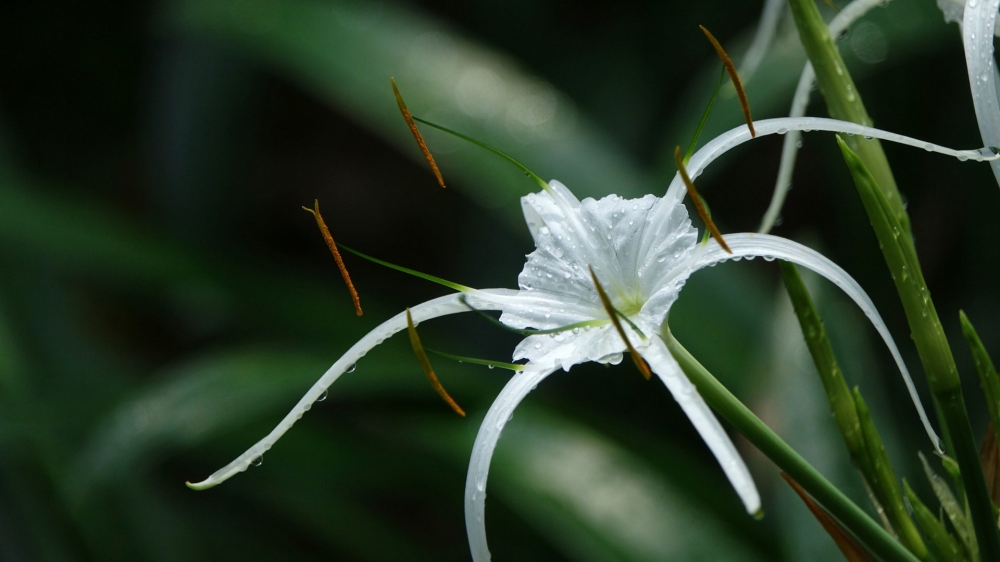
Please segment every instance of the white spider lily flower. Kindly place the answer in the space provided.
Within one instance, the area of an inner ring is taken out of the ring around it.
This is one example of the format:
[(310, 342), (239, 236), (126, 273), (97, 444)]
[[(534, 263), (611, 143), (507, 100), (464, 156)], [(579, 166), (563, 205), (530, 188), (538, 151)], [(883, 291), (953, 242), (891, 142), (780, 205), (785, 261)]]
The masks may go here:
[[(586, 362), (618, 363), (627, 347), (598, 296), (590, 270), (607, 292), (615, 310), (628, 321), (622, 326), (626, 337), (670, 391), (719, 462), (749, 514), (760, 511), (760, 497), (745, 464), (721, 425), (669, 352), (660, 336), (671, 307), (688, 278), (697, 270), (725, 261), (759, 256), (792, 262), (817, 272), (841, 288), (862, 309), (886, 343), (908, 385), (921, 418), (935, 446), (940, 443), (929, 424), (895, 344), (871, 300), (846, 272), (818, 253), (792, 241), (764, 234), (731, 234), (724, 237), (732, 253), (727, 253), (713, 240), (700, 245), (682, 201), (685, 189), (678, 175), (662, 199), (651, 195), (629, 200), (613, 195), (580, 201), (560, 182), (549, 182), (546, 190), (521, 198), (525, 219), (536, 246), (518, 279), (519, 289), (476, 289), (448, 283), (456, 292), (409, 308), (414, 323), (474, 309), (502, 311), (501, 322), (513, 328), (543, 330), (550, 333), (528, 335), (514, 350), (514, 360), (527, 359), (524, 369), (513, 376), (487, 413), (474, 445), (466, 487), (466, 520), (474, 561), (489, 560), (484, 527), (485, 491), (490, 461), (501, 432), (517, 405), (536, 385), (555, 371)], [(197, 490), (212, 487), (247, 469), (323, 396), (333, 383), (371, 349), (407, 327), (406, 313), (400, 313), (359, 340), (324, 374), (267, 436), (206, 480), (189, 486)], [(806, 118), (756, 121), (757, 137), (794, 130), (824, 130), (876, 137), (934, 150), (964, 159), (982, 160), (996, 157), (989, 151), (955, 151), (892, 133), (830, 119)], [(687, 169), (693, 179), (724, 152), (752, 138), (745, 124), (714, 139), (692, 156)]]
[(630, 320), (629, 340), (672, 394), (717, 459), (750, 514), (760, 509), (760, 499), (746, 466), (716, 418), (659, 337), (672, 307), (686, 281), (695, 271), (724, 261), (761, 256), (767, 260), (782, 259), (809, 268), (833, 282), (855, 301), (870, 318), (905, 374), (905, 366), (871, 300), (846, 272), (816, 252), (790, 240), (765, 234), (729, 234), (724, 237), (733, 254), (728, 254), (713, 240), (700, 245), (686, 209), (674, 195), (627, 200), (615, 195), (578, 201), (564, 185), (552, 180), (549, 191), (528, 195), (521, 200), (525, 216), (536, 245), (519, 277), (520, 290), (514, 294), (476, 293), (469, 298), (470, 305), (502, 309), (501, 322), (513, 327), (547, 330), (564, 326), (591, 324), (562, 332), (527, 336), (515, 349), (514, 359), (528, 359), (524, 371), (514, 376), (499, 395), (483, 421), (474, 446), (466, 486), (466, 522), (474, 561), (489, 561), (484, 522), (486, 486), (490, 461), (503, 428), (525, 396), (551, 373), (587, 362), (618, 363), (627, 347), (610, 322), (587, 269), (591, 266), (617, 311)]

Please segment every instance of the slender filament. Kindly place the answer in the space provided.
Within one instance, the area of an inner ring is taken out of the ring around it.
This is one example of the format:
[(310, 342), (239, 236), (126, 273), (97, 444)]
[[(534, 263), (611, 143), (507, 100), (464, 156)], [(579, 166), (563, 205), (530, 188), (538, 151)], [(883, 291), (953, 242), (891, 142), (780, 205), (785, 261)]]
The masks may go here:
[(731, 250), (723, 238), (721, 232), (712, 220), (703, 202), (687, 172), (682, 159), (679, 145), (675, 149), (675, 159), (677, 167), (685, 186), (699, 216), (713, 237), (726, 252), (732, 254)]
[(544, 191), (549, 192), (550, 188), (547, 183), (536, 174), (511, 156), (489, 145), (458, 132), (418, 117), (413, 117), (414, 120), (471, 143), (492, 153), (502, 158), (515, 166), (536, 182)]
[(439, 184), (442, 188), (446, 188), (442, 175), (419, 130), (398, 89), (393, 77), (390, 78), (393, 91), (400, 111), (404, 119), (415, 139), (423, 155), (429, 164)]
[(321, 214), (318, 199), (314, 200), (314, 210), (303, 206), (302, 208), (313, 215), (325, 241), (334, 258), (340, 272), (350, 292), (356, 311), (357, 316), (362, 316), (363, 313), (361, 308), (359, 295), (354, 286), (334, 240)]
[(475, 358), (455, 355), (425, 347), (425, 351), (457, 362), (488, 366), (492, 369), (494, 367), (518, 372), (523, 371), (525, 367), (523, 364), (509, 363)]
[(393, 264), (389, 262), (373, 257), (351, 248), (343, 244), (339, 244), (339, 247), (361, 258), (386, 267), (453, 289), (457, 291), (467, 293), (475, 290), (469, 287), (411, 269)]
[(651, 372), (648, 366), (629, 340), (619, 320), (617, 311), (613, 306), (607, 294), (598, 279), (591, 266), (588, 265), (592, 278), (594, 284), (603, 305), (610, 319), (626, 346), (637, 368), (647, 381), (651, 378)]
[(451, 398), (440, 382), (432, 368), (424, 348), (414, 325), (409, 307), (406, 311), (408, 334), (413, 350), (427, 378), (432, 386), (446, 403), (458, 414), (463, 417), (466, 415), (459, 405)]
[(714, 48), (718, 56), (721, 60), (734, 86), (748, 127), (753, 138), (756, 135), (747, 97), (735, 67), (731, 59), (716, 38), (703, 26), (699, 26)]

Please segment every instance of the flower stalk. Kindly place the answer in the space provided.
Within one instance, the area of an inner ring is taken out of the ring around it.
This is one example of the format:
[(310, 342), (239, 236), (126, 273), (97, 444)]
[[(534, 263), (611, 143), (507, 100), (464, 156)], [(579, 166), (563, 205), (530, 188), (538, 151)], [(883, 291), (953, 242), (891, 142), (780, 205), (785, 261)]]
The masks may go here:
[(674, 338), (668, 329), (664, 328), (662, 337), (671, 353), (706, 402), (779, 467), (796, 481), (821, 505), (878, 557), (887, 562), (905, 561), (914, 562), (919, 560), (898, 542), (860, 508), (824, 477), (731, 393)]

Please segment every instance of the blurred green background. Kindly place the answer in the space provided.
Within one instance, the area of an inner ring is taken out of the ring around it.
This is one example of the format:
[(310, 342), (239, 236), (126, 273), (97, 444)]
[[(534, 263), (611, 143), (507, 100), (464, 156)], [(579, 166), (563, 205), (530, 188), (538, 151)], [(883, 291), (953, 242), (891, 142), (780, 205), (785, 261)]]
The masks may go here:
[[(488, 154), (432, 131), (424, 131), (450, 188), (438, 188), (398, 114), (388, 81), (394, 75), (413, 112), (491, 143), (583, 196), (662, 194), (674, 171), (669, 153), (689, 141), (720, 67), (697, 25), (711, 28), (738, 62), (755, 29), (762, 3), (527, 0), (329, 2), (318, 0), (179, 0), (160, 2), (9, 2), (0, 7), (0, 555), (3, 561), (148, 560), (469, 560), (462, 513), (465, 470), (478, 423), (509, 374), (436, 359), (438, 375), (470, 417), (455, 417), (427, 384), (404, 338), (394, 338), (370, 354), (266, 456), (264, 464), (208, 492), (190, 492), (183, 482), (202, 479), (264, 436), (320, 374), (360, 336), (404, 307), (444, 293), (436, 286), (347, 256), (366, 314), (358, 319), (311, 217), (299, 208), (318, 197), (337, 240), (387, 260), (477, 287), (512, 287), (531, 245), (517, 199), (535, 188), (523, 175)], [(748, 518), (717, 465), (660, 382), (644, 382), (628, 361), (611, 369), (586, 364), (552, 377), (527, 399), (500, 441), (490, 477), (487, 526), (496, 561), (839, 560), (836, 549), (765, 458), (737, 438), (764, 495), (765, 519)], [(719, 378), (831, 479), (866, 507), (773, 265), (756, 259), (697, 273), (669, 319), (676, 334)], [(1000, 346), (1000, 305), (996, 297), (999, 192), (987, 167), (887, 144), (899, 185), (907, 197), (926, 278), (957, 350), (978, 435), (985, 430), (985, 410), (958, 330), (957, 309), (965, 308), (991, 351)], [(932, 0), (896, 0), (857, 23), (839, 43), (877, 126), (956, 148), (980, 147), (957, 26), (945, 24)], [(774, 232), (816, 247), (854, 275), (876, 301), (925, 391), (899, 302), (831, 134), (807, 133), (782, 223)], [(915, 452), (930, 450), (898, 375), (865, 318), (829, 285), (814, 279), (812, 285), (850, 383), (862, 386), (900, 475), (921, 486)], [(755, 230), (769, 201), (782, 139), (755, 140), (721, 159), (698, 183), (724, 233)], [(756, 119), (785, 115), (804, 57), (786, 16), (770, 53), (746, 86)], [(507, 361), (518, 338), (473, 318), (447, 318), (420, 326), (426, 345), (464, 355)], [(741, 124), (738, 106), (726, 87), (703, 139)], [(826, 115), (817, 94), (809, 113)]]

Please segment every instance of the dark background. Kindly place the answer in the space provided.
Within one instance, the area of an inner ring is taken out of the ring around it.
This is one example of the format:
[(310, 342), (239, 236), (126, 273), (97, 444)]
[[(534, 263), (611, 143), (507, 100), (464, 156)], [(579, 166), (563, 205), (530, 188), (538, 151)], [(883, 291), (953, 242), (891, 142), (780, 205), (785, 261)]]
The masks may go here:
[[(437, 187), (395, 107), (388, 78), (395, 75), (412, 111), (491, 143), (583, 195), (662, 193), (673, 174), (672, 147), (688, 143), (720, 67), (697, 25), (709, 27), (738, 62), (756, 27), (761, 2), (656, 2), (474, 1), (344, 3), (313, 0), (179, 0), (175, 2), (8, 2), (0, 6), (0, 560), (468, 560), (463, 514), (465, 468), (479, 421), (509, 374), (435, 358), (438, 374), (469, 417), (455, 417), (428, 386), (403, 337), (374, 350), (269, 453), (263, 464), (208, 492), (191, 492), (182, 483), (203, 478), (257, 441), (352, 342), (402, 308), (445, 293), (444, 288), (347, 256), (365, 311), (359, 319), (310, 216), (299, 208), (318, 198), (336, 239), (381, 258), (474, 287), (513, 287), (530, 245), (517, 199), (536, 188), (516, 170), (473, 147), (427, 131), (449, 187)], [(496, 560), (838, 560), (836, 549), (778, 477), (776, 467), (740, 441), (764, 495), (764, 521), (750, 519), (686, 419), (660, 383), (644, 382), (627, 360), (617, 368), (583, 365), (553, 376), (527, 400), (501, 439), (489, 485), (488, 528)], [(676, 334), (729, 387), (836, 483), (866, 505), (790, 312), (774, 265), (755, 260), (696, 274), (669, 319)], [(958, 330), (957, 310), (964, 307), (991, 351), (1000, 345), (996, 250), (1000, 195), (988, 167), (889, 144), (885, 148), (908, 206), (924, 271), (962, 368), (977, 436), (985, 430), (985, 410)], [(957, 26), (944, 23), (932, 0), (897, 0), (864, 18), (839, 42), (876, 126), (955, 148), (980, 147)], [(832, 136), (807, 133), (779, 233), (819, 249), (855, 276), (879, 305), (922, 389), (922, 376), (892, 284)], [(931, 451), (892, 363), (863, 316), (827, 283), (809, 278), (849, 380), (865, 392), (899, 473), (928, 494), (914, 451)], [(754, 231), (769, 204), (782, 139), (768, 136), (732, 151), (698, 181), (723, 232)], [(746, 85), (756, 119), (785, 115), (805, 57), (785, 16), (771, 53)], [(427, 346), (506, 362), (518, 338), (473, 318), (446, 318), (420, 327)], [(702, 141), (741, 123), (732, 91), (725, 87)], [(809, 114), (826, 115), (817, 93)], [(538, 119), (526, 130), (511, 115)]]

